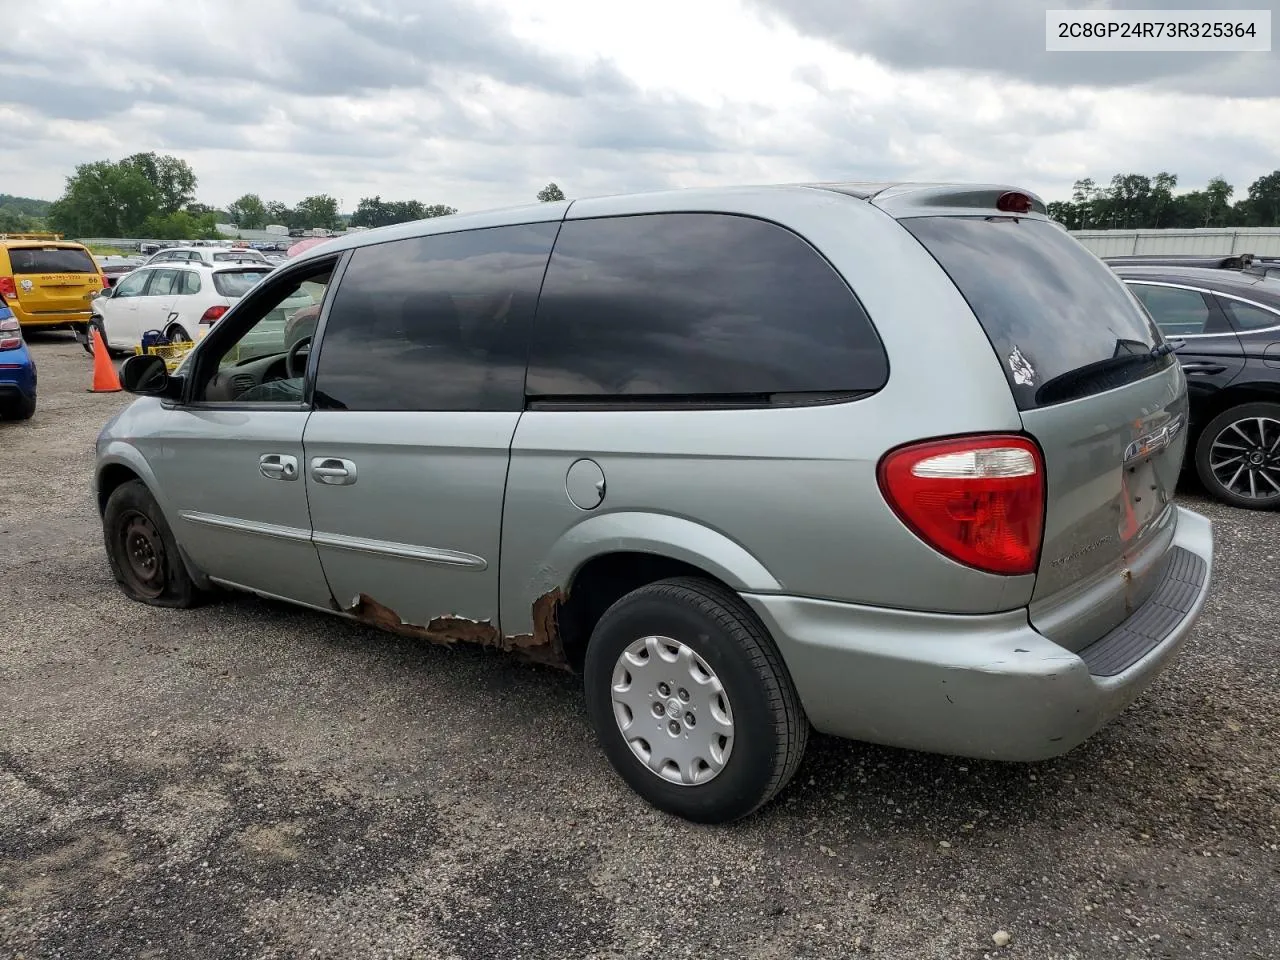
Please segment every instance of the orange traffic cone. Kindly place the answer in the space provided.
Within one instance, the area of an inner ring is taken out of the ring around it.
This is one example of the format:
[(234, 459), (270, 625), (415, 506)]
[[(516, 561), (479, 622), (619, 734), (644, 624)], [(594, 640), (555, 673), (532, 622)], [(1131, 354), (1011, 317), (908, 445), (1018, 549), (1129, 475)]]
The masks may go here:
[(118, 392), (122, 390), (115, 368), (106, 345), (97, 326), (91, 325), (91, 335), (93, 339), (93, 382), (88, 392)]

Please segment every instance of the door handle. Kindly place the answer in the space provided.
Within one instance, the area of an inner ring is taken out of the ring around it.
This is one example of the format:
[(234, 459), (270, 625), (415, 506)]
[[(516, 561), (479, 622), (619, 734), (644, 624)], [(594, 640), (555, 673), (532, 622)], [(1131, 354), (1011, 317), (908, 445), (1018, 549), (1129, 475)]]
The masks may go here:
[(289, 481), (296, 480), (298, 476), (298, 467), (297, 458), (292, 456), (275, 454), (266, 454), (259, 457), (259, 465), (261, 473), (265, 478)]
[(1182, 363), (1184, 371), (1188, 373), (1216, 374), (1224, 372), (1226, 368), (1224, 365), (1201, 361), (1191, 361)]
[(311, 460), (311, 476), (318, 482), (331, 485), (349, 485), (355, 483), (357, 478), (357, 472), (355, 464), (348, 459), (318, 457)]

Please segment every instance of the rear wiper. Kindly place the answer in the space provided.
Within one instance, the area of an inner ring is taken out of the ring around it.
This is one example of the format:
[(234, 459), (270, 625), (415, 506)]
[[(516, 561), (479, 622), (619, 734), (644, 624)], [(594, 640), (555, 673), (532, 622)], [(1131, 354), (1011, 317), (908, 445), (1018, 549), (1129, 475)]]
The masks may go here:
[(1037, 390), (1035, 398), (1037, 405), (1050, 405), (1085, 396), (1124, 385), (1145, 375), (1140, 371), (1154, 372), (1161, 360), (1176, 349), (1168, 344), (1162, 344), (1145, 349), (1140, 353), (1122, 353), (1065, 373), (1046, 382)]

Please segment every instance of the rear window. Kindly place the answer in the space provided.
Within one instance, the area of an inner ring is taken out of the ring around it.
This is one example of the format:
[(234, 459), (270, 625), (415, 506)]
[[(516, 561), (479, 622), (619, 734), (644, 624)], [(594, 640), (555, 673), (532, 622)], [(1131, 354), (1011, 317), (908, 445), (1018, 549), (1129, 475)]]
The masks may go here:
[(214, 254), (212, 259), (216, 262), (226, 262), (245, 261), (262, 262), (264, 259), (261, 255), (251, 251), (239, 250), (231, 252)]
[(239, 298), (248, 293), (269, 272), (260, 270), (228, 270), (215, 272), (212, 277), (215, 289), (219, 295), (231, 298)]
[(1071, 400), (1121, 386), (1174, 364), (1173, 355), (1153, 349), (1164, 344), (1157, 328), (1116, 275), (1069, 235), (1046, 220), (999, 217), (921, 217), (900, 221), (943, 267), (971, 307), (998, 356), (1019, 409), (1026, 410)]
[(90, 254), (82, 248), (71, 248), (49, 247), (42, 248), (28, 247), (11, 247), (8, 252), (14, 274), (90, 273), (97, 274), (97, 268)]

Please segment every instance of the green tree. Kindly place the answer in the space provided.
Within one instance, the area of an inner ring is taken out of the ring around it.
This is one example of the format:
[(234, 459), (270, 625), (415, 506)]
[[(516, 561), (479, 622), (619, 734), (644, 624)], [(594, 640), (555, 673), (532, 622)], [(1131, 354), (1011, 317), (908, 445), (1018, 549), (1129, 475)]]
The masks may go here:
[(70, 236), (108, 236), (137, 237), (145, 234), (145, 226), (152, 217), (165, 217), (182, 212), (193, 200), (197, 180), (190, 167), (179, 158), (151, 153), (138, 153), (118, 162), (100, 161), (79, 165), (67, 180), (64, 195), (49, 208), (49, 219), (56, 230)]
[(261, 229), (267, 225), (267, 207), (257, 194), (247, 193), (230, 205), (227, 211), (231, 218), (231, 222), (244, 229)]
[(1260, 226), (1280, 226), (1280, 169), (1270, 174), (1260, 177), (1251, 184), (1248, 191), (1246, 210), (1249, 224)]
[(422, 218), (431, 218), (454, 215), (458, 212), (456, 208), (443, 204), (432, 204), (424, 207), (422, 214)]
[(295, 212), (298, 226), (304, 228), (338, 229), (341, 225), (338, 213), (338, 201), (332, 196), (326, 194), (306, 197), (298, 205)]
[(197, 215), (184, 210), (169, 214), (158, 214), (148, 218), (143, 227), (143, 234), (148, 237), (160, 240), (178, 240), (211, 239), (218, 237), (216, 214), (210, 213)]
[(267, 225), (281, 225), (293, 228), (297, 219), (294, 211), (285, 204), (278, 201), (269, 201), (265, 206)]
[(387, 203), (383, 202), (380, 195), (370, 198), (361, 198), (353, 215), (350, 222), (352, 226), (374, 228), (386, 225), (392, 222), (389, 218), (390, 214)]
[(0, 206), (0, 233), (29, 232), (36, 230), (37, 221), (33, 218), (11, 206)]
[(1230, 200), (1234, 192), (1234, 187), (1220, 175), (1210, 179), (1204, 192), (1205, 198), (1205, 218), (1202, 226), (1229, 225), (1232, 218)]
[(155, 187), (158, 212), (165, 215), (177, 213), (193, 201), (197, 179), (189, 165), (179, 158), (147, 152), (135, 154), (123, 160), (120, 164), (135, 168)]
[(160, 212), (156, 188), (136, 166), (106, 161), (98, 161), (77, 166), (73, 175), (67, 178), (65, 193), (50, 208), (50, 220), (55, 229), (69, 236), (139, 236), (146, 219)]
[(546, 202), (561, 201), (567, 199), (559, 186), (556, 183), (552, 182), (538, 192), (537, 199), (542, 202)]

